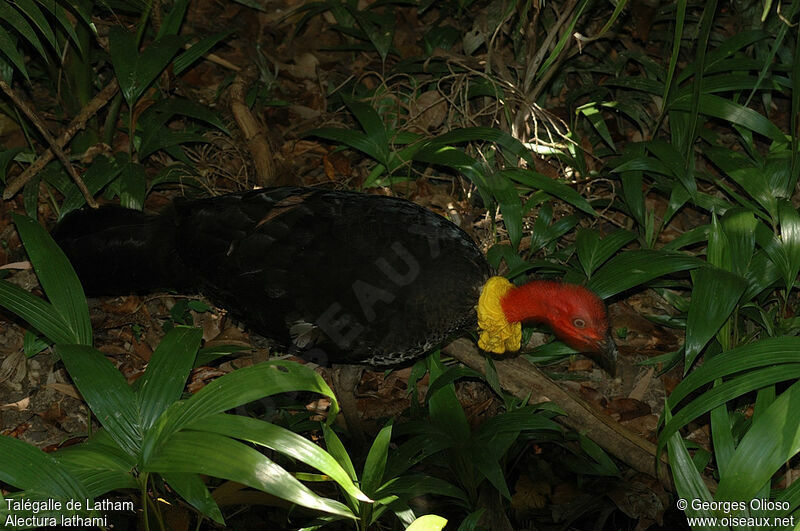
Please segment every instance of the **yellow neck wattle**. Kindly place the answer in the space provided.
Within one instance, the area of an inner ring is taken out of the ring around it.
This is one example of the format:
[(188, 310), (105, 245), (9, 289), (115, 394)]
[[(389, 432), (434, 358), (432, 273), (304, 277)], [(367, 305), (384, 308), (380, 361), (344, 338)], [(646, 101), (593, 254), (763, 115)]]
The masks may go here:
[(477, 308), (479, 332), (478, 346), (485, 351), (500, 354), (510, 351), (518, 351), (521, 346), (521, 322), (508, 322), (500, 301), (515, 286), (504, 277), (495, 276), (490, 278), (483, 287)]

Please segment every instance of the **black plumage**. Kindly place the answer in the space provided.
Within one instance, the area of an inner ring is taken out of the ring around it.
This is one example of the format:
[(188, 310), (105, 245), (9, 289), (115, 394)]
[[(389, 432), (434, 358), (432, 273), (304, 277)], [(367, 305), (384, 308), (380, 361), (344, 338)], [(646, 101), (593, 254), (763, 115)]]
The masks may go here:
[(475, 324), (475, 306), (490, 270), (481, 252), (467, 234), (445, 218), (403, 199), (321, 189), (286, 187), (249, 191), (196, 200), (180, 199), (160, 214), (152, 215), (116, 207), (70, 212), (54, 229), (53, 236), (71, 260), (89, 295), (110, 295), (170, 288), (185, 292), (200, 292), (260, 333), (277, 340), (292, 349), (313, 349), (326, 355), (331, 363), (395, 364), (427, 352), (457, 330)]

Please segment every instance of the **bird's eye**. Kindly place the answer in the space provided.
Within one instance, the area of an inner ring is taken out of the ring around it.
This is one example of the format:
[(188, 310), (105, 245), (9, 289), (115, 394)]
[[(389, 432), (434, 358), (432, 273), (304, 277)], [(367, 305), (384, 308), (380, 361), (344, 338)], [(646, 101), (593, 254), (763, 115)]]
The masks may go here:
[(577, 328), (581, 329), (585, 327), (586, 323), (583, 319), (577, 318), (573, 320), (573, 325)]

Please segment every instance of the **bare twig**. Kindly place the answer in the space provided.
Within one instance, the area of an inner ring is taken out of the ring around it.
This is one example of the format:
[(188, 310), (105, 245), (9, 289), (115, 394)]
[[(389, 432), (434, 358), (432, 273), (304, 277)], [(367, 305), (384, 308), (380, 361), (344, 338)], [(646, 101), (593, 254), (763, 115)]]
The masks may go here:
[[(94, 116), (116, 93), (119, 87), (115, 79), (109, 84), (88, 103), (70, 123), (57, 140), (53, 140), (45, 130), (43, 134), (50, 145), (26, 170), (8, 182), (3, 194), (3, 199), (7, 200), (14, 196), (20, 189), (36, 175), (56, 156), (62, 161), (84, 196), (89, 205), (96, 209), (97, 204), (85, 184), (66, 159), (62, 149), (72, 138), (76, 133), (84, 128), (88, 120)], [(33, 118), (26, 112), (29, 117), (42, 131), (37, 118)], [(16, 95), (10, 96), (15, 104), (19, 105)], [(12, 89), (3, 83), (3, 91)], [(24, 113), (27, 106), (20, 106)]]
[(97, 205), (80, 177), (72, 166), (67, 157), (45, 126), (43, 121), (39, 118), (36, 112), (20, 97), (16, 93), (5, 81), (0, 80), (0, 88), (12, 101), (31, 121), (39, 131), (49, 145), (52, 152), (58, 158), (75, 182), (86, 198), (88, 203), (96, 208)]
[[(557, 18), (556, 22), (550, 26), (546, 38), (537, 47), (535, 41), (529, 43), (528, 58), (523, 86), (523, 91), (527, 96), (531, 92), (535, 78), (538, 73), (547, 53), (552, 51), (551, 49), (553, 44), (559, 37), (559, 33), (563, 27), (567, 25), (570, 20), (577, 5), (577, 0), (571, 0), (563, 7), (561, 15)], [(533, 98), (528, 101), (535, 101)]]

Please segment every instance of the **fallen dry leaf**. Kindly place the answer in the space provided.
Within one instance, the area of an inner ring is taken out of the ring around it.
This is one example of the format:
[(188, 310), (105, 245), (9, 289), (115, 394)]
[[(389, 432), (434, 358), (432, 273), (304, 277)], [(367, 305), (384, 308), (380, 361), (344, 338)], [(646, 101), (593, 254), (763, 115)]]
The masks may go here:
[(26, 397), (16, 402), (7, 404), (0, 405), (0, 410), (10, 410), (23, 411), (29, 409), (30, 405), (30, 397)]
[(651, 385), (653, 377), (655, 371), (654, 367), (650, 367), (643, 377), (638, 380), (635, 386), (631, 391), (628, 396), (629, 398), (639, 400), (643, 400), (645, 396), (647, 389)]
[(80, 394), (75, 387), (69, 384), (61, 383), (51, 383), (44, 386), (46, 388), (52, 389), (65, 395), (69, 396), (78, 400), (83, 400)]

